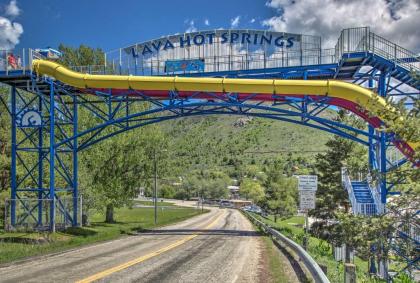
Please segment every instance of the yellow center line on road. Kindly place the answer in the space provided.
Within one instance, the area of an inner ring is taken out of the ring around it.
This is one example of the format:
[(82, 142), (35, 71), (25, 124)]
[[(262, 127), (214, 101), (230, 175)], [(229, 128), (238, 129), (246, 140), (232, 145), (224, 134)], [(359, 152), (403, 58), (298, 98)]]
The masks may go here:
[[(75, 283), (89, 283), (101, 279), (114, 273), (122, 270), (145, 261), (175, 248), (193, 239), (201, 234), (201, 232), (197, 232), (197, 233), (186, 237), (180, 240), (158, 250), (137, 258), (127, 262), (111, 268), (105, 270), (78, 281)], [(221, 217), (224, 214), (222, 213), (213, 221), (203, 229), (208, 229), (215, 225)]]

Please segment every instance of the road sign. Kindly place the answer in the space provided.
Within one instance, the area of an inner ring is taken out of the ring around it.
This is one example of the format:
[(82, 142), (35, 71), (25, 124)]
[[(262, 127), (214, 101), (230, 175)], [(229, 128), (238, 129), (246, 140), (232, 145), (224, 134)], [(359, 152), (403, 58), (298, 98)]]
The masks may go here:
[(316, 191), (312, 190), (302, 190), (300, 191), (299, 192), (299, 197), (300, 203), (299, 201), (300, 206), (300, 210), (304, 210), (304, 211), (312, 209), (315, 209)]
[(305, 190), (312, 191), (316, 191), (317, 189), (317, 175), (299, 175), (298, 178), (298, 187), (299, 191), (307, 191)]

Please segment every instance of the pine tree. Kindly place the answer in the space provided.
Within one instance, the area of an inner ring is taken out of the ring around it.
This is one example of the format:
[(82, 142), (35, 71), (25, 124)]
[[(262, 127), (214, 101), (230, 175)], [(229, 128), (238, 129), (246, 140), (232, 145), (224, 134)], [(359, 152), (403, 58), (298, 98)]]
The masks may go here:
[(273, 214), (276, 222), (278, 217), (284, 219), (293, 216), (297, 210), (297, 179), (291, 177), (287, 177), (284, 172), (285, 170), (285, 165), (281, 160), (277, 160), (266, 169), (267, 178), (264, 184), (266, 194), (265, 195), (265, 199), (261, 206), (272, 214)]

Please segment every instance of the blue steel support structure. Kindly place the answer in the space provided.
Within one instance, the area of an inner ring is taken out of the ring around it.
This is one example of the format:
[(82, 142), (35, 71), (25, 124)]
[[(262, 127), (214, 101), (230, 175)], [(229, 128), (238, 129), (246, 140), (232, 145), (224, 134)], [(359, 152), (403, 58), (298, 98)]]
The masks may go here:
[(55, 233), (55, 201), (56, 203), (55, 196), (55, 157), (56, 153), (55, 142), (55, 103), (54, 90), (54, 86), (52, 82), (50, 82), (50, 92), (49, 96), (50, 102), (49, 106), (50, 116), (50, 130), (49, 137), (50, 135), (49, 154), (49, 162), (50, 166), (49, 175), (50, 173), (49, 182), (49, 187), (50, 209), (50, 230)]
[[(43, 157), (44, 153), (43, 148), (43, 130), (41, 126), (38, 130), (38, 141), (39, 139), (38, 148), (38, 223), (37, 225), (41, 227), (42, 225), (42, 221), (43, 205), (42, 201), (43, 197), (43, 175), (44, 177), (43, 170), (43, 162), (44, 158)], [(42, 99), (40, 96), (38, 99), (38, 109), (39, 113), (43, 113), (43, 106)]]
[[(0, 102), (5, 106), (11, 117), (11, 198), (9, 202), (10, 214), (5, 214), (8, 218), (6, 225), (8, 229), (14, 229), (22, 226), (40, 230), (54, 230), (58, 223), (60, 228), (78, 225), (78, 216), (79, 198), (77, 185), (78, 171), (78, 142), (77, 138), (69, 142), (59, 143), (77, 134), (78, 130), (78, 94), (70, 92), (64, 87), (57, 87), (57, 82), (33, 77), (28, 77), (18, 82), (10, 83), (9, 102), (4, 97), (0, 97)], [(39, 122), (32, 120), (35, 114), (39, 115)], [(59, 215), (59, 224), (56, 220)], [(60, 143), (60, 148), (56, 145)]]
[[(79, 197), (78, 186), (78, 140), (76, 137), (73, 141), (72, 149), (73, 153), (73, 178), (72, 182), (73, 188), (73, 221), (72, 225), (77, 227), (78, 223), (78, 213), (79, 209), (78, 204)], [(77, 97), (75, 94), (73, 97), (73, 136), (77, 136), (78, 130), (78, 102)]]
[[(385, 132), (381, 132), (380, 135), (379, 156), (380, 164), (379, 169), (380, 167), (380, 184), (381, 202), (386, 205), (386, 201), (388, 190), (387, 192), (386, 176), (387, 170), (386, 149), (387, 135)], [(387, 84), (386, 84), (388, 76), (386, 72), (382, 72), (380, 75), (378, 85), (378, 94), (383, 97), (386, 97), (387, 93)]]
[[(315, 101), (309, 97), (298, 98), (273, 95), (273, 102), (264, 102), (252, 101), (253, 93), (246, 99), (239, 100), (235, 93), (219, 94), (207, 93), (215, 99), (197, 99), (198, 93), (194, 93), (188, 98), (179, 98), (176, 91), (168, 92), (167, 101), (158, 100), (139, 91), (128, 90), (117, 97), (110, 93), (97, 91), (92, 95), (84, 94), (57, 81), (53, 81), (42, 78), (30, 77), (29, 81), (32, 88), (27, 88), (28, 82), (21, 86), (35, 98), (28, 97), (25, 102), (25, 94), (20, 94), (13, 85), (11, 89), (12, 144), (12, 177), (11, 226), (17, 226), (25, 219), (29, 217), (36, 219), (39, 227), (48, 224), (51, 231), (55, 226), (56, 211), (69, 221), (67, 225), (78, 226), (78, 152), (85, 149), (103, 140), (123, 132), (151, 124), (178, 118), (201, 115), (246, 115), (293, 123), (321, 130), (350, 139), (368, 147), (370, 168), (381, 173), (380, 185), (381, 201), (384, 205), (391, 186), (387, 187), (386, 173), (392, 168), (404, 164), (405, 160), (393, 165), (387, 158), (387, 148), (392, 137), (369, 126), (362, 130), (333, 120), (329, 115), (321, 115), (330, 108), (328, 96)], [(363, 63), (371, 60), (375, 65), (364, 71), (359, 69), (353, 74), (342, 77), (340, 68), (346, 64), (327, 64), (316, 66), (303, 66), (267, 69), (260, 72), (254, 70), (234, 71), (225, 72), (227, 77), (282, 78), (286, 79), (293, 78), (306, 79), (335, 77), (374, 87), (376, 82), (380, 96), (404, 95), (404, 91), (399, 88), (405, 84), (390, 85), (391, 72), (372, 54), (354, 54), (366, 57)], [(42, 115), (45, 122), (42, 126), (35, 129), (36, 135), (31, 134), (31, 129), (17, 127), (17, 118), (21, 112), (35, 106)], [(49, 214), (49, 223), (43, 223), (42, 218), (46, 212), (41, 200), (37, 202), (36, 208), (29, 207), (20, 201), (22, 196), (26, 196), (35, 191), (38, 199), (50, 199)], [(78, 124), (79, 108), (88, 113), (97, 124), (88, 128), (83, 128)], [(36, 152), (38, 161), (35, 165), (38, 176), (33, 175), (34, 169), (27, 162), (24, 156), (18, 155), (22, 150), (29, 154)], [(16, 205), (19, 201), (26, 212), (19, 220), (16, 214)], [(16, 174), (17, 162), (26, 170), (23, 176), (18, 182)], [(72, 212), (68, 209), (63, 199), (70, 196), (72, 200)], [(200, 73), (196, 76), (217, 76), (221, 73), (207, 74)], [(32, 182), (37, 184), (32, 186), (27, 184)], [(123, 72), (119, 63), (119, 72)], [(353, 60), (353, 56), (345, 56)], [(70, 158), (62, 157), (70, 154)], [(50, 165), (47, 171), (45, 165)], [(37, 210), (37, 214), (32, 213)]]
[(16, 87), (12, 85), (11, 90), (11, 124), (12, 122), (11, 129), (11, 224), (13, 227), (16, 223), (16, 201), (17, 193), (16, 186), (17, 188), (16, 181), (17, 183), (16, 176), (16, 169), (17, 147), (16, 124)]

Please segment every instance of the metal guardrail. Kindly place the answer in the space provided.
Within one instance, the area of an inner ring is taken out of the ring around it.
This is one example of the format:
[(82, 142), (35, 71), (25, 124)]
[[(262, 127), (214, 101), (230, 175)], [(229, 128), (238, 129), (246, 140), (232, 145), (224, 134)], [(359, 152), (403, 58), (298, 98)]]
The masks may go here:
[(249, 219), (256, 225), (266, 233), (271, 235), (275, 240), (279, 241), (284, 244), (288, 247), (292, 249), (300, 258), (312, 276), (316, 283), (331, 283), (327, 277), (324, 272), (314, 259), (299, 245), (282, 234), (281, 233), (265, 224), (247, 212), (244, 212)]

